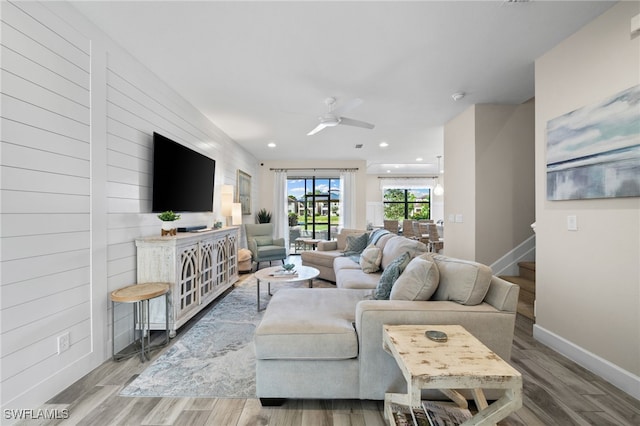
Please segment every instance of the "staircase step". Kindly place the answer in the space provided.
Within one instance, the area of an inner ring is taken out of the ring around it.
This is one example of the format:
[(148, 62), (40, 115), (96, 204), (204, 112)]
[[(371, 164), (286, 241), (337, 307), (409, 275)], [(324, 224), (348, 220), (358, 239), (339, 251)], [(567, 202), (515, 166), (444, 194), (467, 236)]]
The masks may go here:
[(535, 262), (519, 262), (518, 264), (519, 268), (519, 272), (520, 276), (526, 278), (530, 280), (535, 281), (536, 277), (536, 267)]
[(523, 315), (523, 316), (532, 320), (535, 320), (533, 305), (532, 304), (528, 304), (521, 301), (519, 301), (518, 304), (517, 310), (518, 314)]
[(521, 292), (526, 292), (535, 295), (535, 281), (519, 276), (501, 276), (499, 277), (505, 280), (514, 283), (520, 286)]

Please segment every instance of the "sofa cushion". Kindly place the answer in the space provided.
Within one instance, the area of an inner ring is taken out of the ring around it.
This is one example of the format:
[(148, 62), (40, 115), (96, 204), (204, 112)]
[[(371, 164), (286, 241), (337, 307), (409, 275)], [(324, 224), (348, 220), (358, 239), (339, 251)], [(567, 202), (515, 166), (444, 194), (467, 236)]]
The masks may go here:
[(489, 288), (492, 276), (492, 271), (490, 267), (476, 262), (448, 257), (443, 255), (428, 255), (427, 257), (431, 257), (436, 264), (440, 274), (440, 282), (433, 296), (432, 300), (445, 300), (454, 301), (466, 305), (476, 305), (482, 302)]
[(338, 251), (319, 251), (315, 250), (311, 251), (310, 250), (301, 252), (301, 258), (304, 265), (315, 266), (322, 266), (333, 269), (334, 261), (335, 258), (343, 256), (343, 253)]
[(382, 269), (386, 269), (390, 263), (405, 252), (409, 252), (410, 259), (420, 254), (427, 252), (427, 247), (424, 243), (404, 237), (394, 235), (393, 237), (387, 240), (384, 246), (381, 264)]
[(270, 236), (257, 236), (253, 237), (256, 242), (257, 246), (261, 246), (272, 245), (273, 243), (273, 238)]
[(273, 256), (279, 256), (286, 257), (286, 251), (285, 247), (281, 246), (273, 245), (264, 245), (262, 246), (258, 246), (258, 252), (261, 259)]
[(374, 294), (376, 299), (383, 300), (388, 300), (390, 295), (391, 289), (395, 282), (402, 273), (410, 261), (411, 260), (411, 256), (409, 252), (405, 252), (397, 257), (391, 262), (386, 267), (381, 275)]
[(366, 248), (368, 240), (368, 236), (367, 232), (362, 234), (353, 234), (347, 235), (347, 243), (344, 252), (345, 256), (358, 255)]
[[(352, 268), (334, 269), (336, 273), (336, 284), (338, 288), (351, 289), (375, 289), (379, 282), (381, 274), (380, 272), (372, 273), (369, 274), (365, 273), (359, 268)], [(335, 262), (341, 259), (338, 257)]]
[(263, 318), (256, 330), (254, 339), (257, 359), (322, 360), (352, 359), (358, 357), (358, 339), (353, 325), (357, 303), (366, 297), (367, 292), (338, 289), (327, 289), (290, 288), (276, 290), (268, 305)]
[(372, 245), (364, 249), (360, 257), (359, 262), (361, 268), (363, 272), (368, 273), (372, 273), (377, 272), (380, 268), (380, 264), (382, 257), (382, 250)]
[(398, 235), (388, 232), (384, 234), (377, 239), (374, 244), (383, 250), (387, 242), (397, 236)]
[(437, 289), (439, 282), (439, 272), (435, 263), (421, 257), (415, 257), (409, 263), (403, 272), (392, 287), (390, 295), (390, 300), (417, 300), (424, 301), (429, 299)]
[(354, 269), (361, 270), (359, 263), (355, 261), (352, 257), (344, 257), (342, 253), (340, 253), (340, 256), (335, 258), (333, 262), (333, 267), (337, 275), (339, 270), (346, 269)]

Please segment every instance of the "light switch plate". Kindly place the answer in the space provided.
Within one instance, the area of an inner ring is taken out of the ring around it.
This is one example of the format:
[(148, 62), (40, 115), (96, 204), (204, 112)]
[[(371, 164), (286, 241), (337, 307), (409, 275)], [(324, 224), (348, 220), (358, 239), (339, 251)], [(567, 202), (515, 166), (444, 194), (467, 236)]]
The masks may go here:
[(463, 215), (461, 214), (456, 214), (455, 218), (455, 222), (458, 223), (463, 223)]
[(570, 231), (576, 231), (578, 230), (577, 221), (577, 216), (573, 215), (568, 215), (567, 218), (567, 229)]

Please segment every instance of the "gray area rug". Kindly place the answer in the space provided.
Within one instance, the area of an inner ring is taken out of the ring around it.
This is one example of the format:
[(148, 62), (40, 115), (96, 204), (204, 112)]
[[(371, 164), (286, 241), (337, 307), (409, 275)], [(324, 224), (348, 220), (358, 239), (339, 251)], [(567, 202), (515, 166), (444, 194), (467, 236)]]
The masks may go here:
[[(235, 285), (234, 289), (221, 299), (185, 333), (178, 336), (171, 346), (136, 378), (120, 392), (120, 396), (139, 397), (201, 397), (224, 398), (255, 398), (255, 353), (253, 341), (254, 332), (264, 313), (256, 311), (256, 279), (251, 276)], [(307, 282), (299, 283), (272, 285), (272, 294), (284, 287), (307, 287)], [(269, 298), (266, 284), (261, 283), (261, 306), (266, 306)], [(314, 280), (314, 287), (336, 287), (322, 280)]]

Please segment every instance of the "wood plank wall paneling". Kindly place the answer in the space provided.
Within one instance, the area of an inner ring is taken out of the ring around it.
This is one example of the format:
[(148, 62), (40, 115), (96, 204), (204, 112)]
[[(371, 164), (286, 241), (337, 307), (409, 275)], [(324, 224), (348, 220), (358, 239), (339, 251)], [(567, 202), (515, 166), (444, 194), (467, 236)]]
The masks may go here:
[[(142, 235), (152, 235), (158, 233), (159, 223), (155, 214), (151, 214), (152, 166), (152, 135), (155, 131), (216, 160), (216, 185), (236, 184), (236, 170), (240, 168), (253, 174), (256, 161), (199, 114), (194, 114), (193, 107), (139, 67), (138, 63), (125, 56), (107, 53), (107, 148), (108, 246), (107, 253), (108, 291), (136, 282), (135, 238)], [(117, 351), (131, 341), (131, 311), (119, 307), (116, 311), (115, 335)], [(181, 226), (211, 224), (213, 220), (210, 214), (200, 213), (182, 214)]]
[[(111, 341), (110, 304), (101, 302), (110, 291), (136, 282), (136, 237), (159, 233), (159, 221), (151, 211), (152, 165), (152, 133), (156, 131), (216, 160), (215, 210), (219, 209), (219, 187), (224, 184), (235, 185), (238, 168), (257, 177), (258, 160), (238, 145), (194, 107), (68, 5), (6, 1), (1, 4), (1, 133), (1, 256), (0, 318), (3, 406), (13, 400), (33, 400), (24, 396), (48, 392), (41, 402), (53, 396), (59, 381), (50, 378), (73, 365), (97, 346), (110, 348), (101, 358), (110, 356)], [(132, 342), (131, 307), (123, 304), (116, 307), (116, 350)], [(214, 210), (214, 214), (184, 213), (181, 226), (208, 224), (224, 219)], [(95, 253), (102, 253), (106, 275), (100, 283), (92, 282)], [(57, 336), (70, 331), (71, 350), (57, 355)], [(92, 188), (103, 188), (107, 200), (92, 200)], [(258, 181), (253, 181), (254, 212), (259, 204)], [(96, 306), (104, 306), (104, 311), (91, 316)], [(105, 229), (91, 229), (97, 223), (104, 223)], [(104, 335), (109, 342), (91, 341)], [(104, 222), (91, 220), (104, 214)], [(253, 223), (253, 216), (244, 218)]]
[[(89, 41), (40, 8), (27, 4), (2, 2), (1, 73), (2, 132), (1, 183), (2, 209), (0, 227), (2, 251), (0, 255), (2, 301), (0, 307), (2, 345), (0, 355), (3, 367), (2, 382), (4, 398), (10, 399), (33, 390), (45, 378), (86, 355), (91, 350), (90, 223), (90, 72)], [(63, 354), (57, 355), (57, 336), (65, 332), (70, 332), (71, 348)]]

